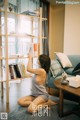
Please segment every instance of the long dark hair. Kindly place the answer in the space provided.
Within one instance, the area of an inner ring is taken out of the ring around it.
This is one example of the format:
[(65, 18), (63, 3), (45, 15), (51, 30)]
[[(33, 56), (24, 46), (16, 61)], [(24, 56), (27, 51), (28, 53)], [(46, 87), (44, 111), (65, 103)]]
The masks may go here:
[(51, 60), (50, 62), (50, 57), (47, 55), (43, 54), (39, 56), (39, 61), (42, 69), (43, 68), (46, 72), (47, 73), (48, 73), (50, 68)]

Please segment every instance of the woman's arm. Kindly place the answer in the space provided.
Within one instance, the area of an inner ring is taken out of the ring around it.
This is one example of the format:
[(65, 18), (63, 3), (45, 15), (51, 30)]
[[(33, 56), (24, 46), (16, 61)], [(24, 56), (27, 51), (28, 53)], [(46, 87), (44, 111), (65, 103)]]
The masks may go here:
[(44, 70), (40, 68), (38, 69), (33, 69), (32, 66), (32, 57), (29, 53), (29, 59), (27, 67), (27, 71), (32, 73), (35, 74), (41, 75), (43, 71)]

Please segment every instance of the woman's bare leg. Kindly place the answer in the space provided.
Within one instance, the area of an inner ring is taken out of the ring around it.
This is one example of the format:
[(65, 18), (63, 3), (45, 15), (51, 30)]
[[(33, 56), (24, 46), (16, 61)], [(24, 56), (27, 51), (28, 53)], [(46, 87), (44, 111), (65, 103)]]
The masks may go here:
[(41, 105), (43, 106), (41, 107), (45, 107), (46, 104), (49, 110), (50, 108), (50, 107), (57, 104), (57, 103), (49, 99), (47, 102), (40, 104)]
[(56, 105), (57, 103), (49, 99), (47, 99), (49, 100), (41, 105), (51, 105), (49, 106), (53, 105)]
[(56, 105), (57, 103), (50, 100), (50, 98), (47, 102), (44, 100), (45, 99), (40, 96), (36, 98), (31, 102), (31, 103), (28, 108), (28, 112), (33, 113), (33, 112), (37, 112), (38, 110), (38, 105), (42, 105), (43, 108), (45, 105), (48, 105), (49, 109), (51, 105)]
[(28, 112), (31, 113), (39, 111), (38, 110), (38, 105), (45, 103), (46, 101), (43, 97), (39, 96), (38, 97), (34, 99), (31, 103), (28, 108)]
[(26, 96), (24, 97), (23, 97), (18, 100), (18, 104), (25, 107), (30, 105), (35, 98), (36, 97), (30, 96)]

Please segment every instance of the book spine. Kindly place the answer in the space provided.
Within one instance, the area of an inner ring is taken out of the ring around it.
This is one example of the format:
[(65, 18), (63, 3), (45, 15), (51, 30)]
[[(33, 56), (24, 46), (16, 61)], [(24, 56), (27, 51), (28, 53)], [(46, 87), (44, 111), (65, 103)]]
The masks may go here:
[(16, 73), (15, 72), (14, 65), (11, 65), (14, 77), (15, 80), (16, 77)]
[(21, 66), (20, 62), (18, 65), (19, 71), (21, 75), (22, 78)]
[(36, 43), (34, 43), (34, 57), (36, 57), (38, 53), (37, 52), (38, 47)]
[(11, 79), (15, 79), (14, 78), (13, 70), (10, 64), (9, 66), (9, 70)]
[(20, 78), (21, 78), (21, 75), (17, 64), (15, 64), (14, 67), (16, 74), (17, 77)]
[(26, 68), (25, 70), (25, 65), (23, 64), (21, 64), (21, 67), (22, 77), (27, 77)]

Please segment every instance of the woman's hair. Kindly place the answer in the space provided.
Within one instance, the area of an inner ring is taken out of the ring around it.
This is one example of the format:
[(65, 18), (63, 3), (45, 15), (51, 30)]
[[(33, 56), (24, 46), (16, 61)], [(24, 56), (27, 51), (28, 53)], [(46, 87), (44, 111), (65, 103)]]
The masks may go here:
[(43, 54), (39, 56), (39, 61), (42, 69), (43, 68), (46, 72), (47, 73), (48, 73), (50, 68), (51, 60), (50, 62), (50, 57), (47, 55)]

